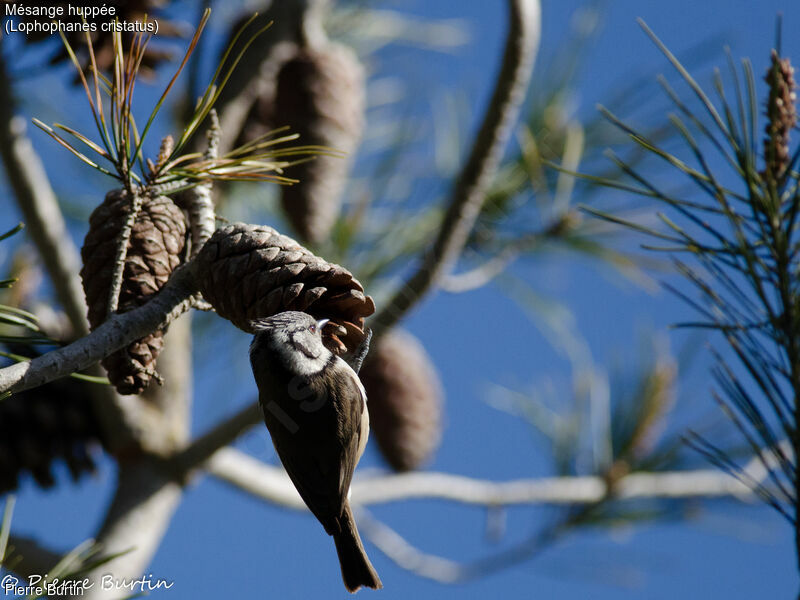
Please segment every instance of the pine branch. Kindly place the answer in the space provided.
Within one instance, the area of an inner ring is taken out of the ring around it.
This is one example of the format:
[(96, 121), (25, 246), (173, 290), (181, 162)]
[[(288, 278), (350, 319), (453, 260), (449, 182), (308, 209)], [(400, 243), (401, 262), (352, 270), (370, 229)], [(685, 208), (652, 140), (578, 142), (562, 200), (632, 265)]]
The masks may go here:
[(219, 450), (232, 443), (250, 429), (263, 421), (263, 415), (257, 401), (248, 404), (242, 409), (214, 426), (210, 430), (194, 439), (187, 447), (171, 457), (169, 461), (169, 468), (178, 479), (183, 480), (191, 470), (200, 467)]
[(167, 325), (189, 309), (193, 303), (192, 296), (198, 291), (193, 269), (194, 265), (191, 261), (176, 270), (166, 285), (148, 302), (139, 308), (113, 316), (88, 335), (60, 349), (52, 351), (31, 361), (18, 363), (0, 370), (0, 392), (25, 390), (90, 367), (109, 354), (154, 331)]
[[(665, 193), (654, 179), (613, 154), (610, 158), (636, 183), (624, 190), (659, 202), (670, 211), (658, 214), (662, 228), (651, 228), (593, 210), (596, 216), (637, 230), (667, 245), (650, 249), (671, 252), (677, 273), (694, 289), (695, 295), (667, 286), (698, 313), (701, 319), (682, 325), (717, 330), (740, 366), (735, 370), (721, 353), (715, 352), (716, 364), (712, 372), (717, 389), (711, 394), (749, 447), (762, 461), (767, 481), (750, 481), (733, 458), (710, 441), (693, 435), (691, 444), (719, 467), (749, 483), (755, 494), (785, 517), (795, 529), (797, 558), (800, 562), (800, 529), (797, 517), (800, 506), (800, 437), (797, 430), (800, 419), (800, 289), (796, 272), (800, 248), (795, 221), (800, 207), (800, 174), (793, 167), (800, 151), (790, 148), (790, 133), (796, 128), (797, 116), (794, 71), (789, 61), (773, 50), (767, 74), (766, 125), (761, 154), (757, 150), (759, 104), (755, 94), (755, 79), (749, 61), (742, 60), (744, 87), (732, 58), (728, 56), (735, 103), (728, 100), (721, 74), (715, 73), (712, 95), (706, 92), (653, 32), (640, 20), (640, 24), (691, 90), (698, 105), (697, 113), (666, 83), (663, 88), (682, 116), (669, 117), (697, 167), (679, 157), (605, 110), (603, 115), (645, 152), (668, 164), (674, 174), (688, 179), (700, 198), (696, 200)], [(792, 444), (792, 452), (785, 452), (778, 441), (785, 436)], [(599, 177), (593, 180), (603, 186), (625, 189)], [(722, 173), (733, 181), (738, 190), (723, 184)], [(690, 257), (686, 261), (673, 257), (678, 251)]]
[[(419, 472), (415, 473), (355, 478), (351, 490), (353, 502), (365, 506), (414, 499), (435, 499), (480, 506), (547, 505), (576, 505), (597, 503), (608, 496), (608, 479), (597, 476), (556, 477), (497, 482), (444, 473)], [(617, 500), (734, 498), (746, 501), (755, 500), (753, 491), (735, 477), (713, 468), (692, 471), (636, 472), (621, 478), (614, 484), (613, 498)], [(223, 448), (214, 454), (204, 466), (210, 474), (250, 494), (286, 508), (305, 510), (305, 506), (282, 468), (270, 466), (234, 448)], [(765, 477), (759, 458), (754, 458), (745, 468), (753, 479)]]

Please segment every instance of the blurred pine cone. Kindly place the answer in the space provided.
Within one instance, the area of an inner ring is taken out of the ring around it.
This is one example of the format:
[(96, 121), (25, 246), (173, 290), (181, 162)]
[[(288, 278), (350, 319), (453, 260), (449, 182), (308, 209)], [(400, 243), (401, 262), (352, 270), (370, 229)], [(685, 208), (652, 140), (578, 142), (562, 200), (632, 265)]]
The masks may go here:
[[(168, 0), (110, 0), (105, 3), (108, 7), (114, 7), (116, 17), (121, 22), (142, 22), (147, 15), (148, 22), (158, 18), (158, 38), (181, 36), (185, 29), (175, 22), (165, 18), (160, 10), (168, 4)], [(111, 32), (101, 30), (100, 24), (110, 22), (114, 17), (106, 15), (86, 19), (88, 23), (95, 22), (97, 30), (90, 33), (96, 61), (99, 71), (107, 73), (111, 71), (114, 63), (113, 37)], [(146, 77), (152, 75), (155, 68), (162, 62), (172, 60), (173, 52), (149, 44), (144, 53), (139, 72)], [(90, 71), (90, 60), (85, 34), (81, 32), (68, 32), (64, 34), (87, 75)], [(64, 16), (60, 17), (61, 22), (78, 24), (82, 22), (81, 15), (69, 15), (68, 5), (76, 6), (76, 3), (61, 2), (56, 4), (64, 8)], [(33, 32), (25, 38), (27, 43), (36, 43), (59, 38), (55, 36), (43, 32)], [(71, 60), (65, 47), (60, 43), (59, 51), (50, 58), (50, 64), (59, 64)], [(122, 32), (121, 37), (126, 51), (136, 34), (132, 32)], [(74, 82), (78, 83), (80, 79), (76, 77)], [(93, 6), (90, 2), (85, 6)]]
[(441, 440), (443, 399), (442, 385), (430, 358), (417, 338), (404, 331), (394, 330), (382, 336), (371, 350), (359, 374), (367, 393), (371, 432), (383, 456), (390, 466), (397, 471), (408, 471), (418, 468), (431, 459)]
[[(182, 262), (186, 238), (186, 225), (182, 211), (169, 199), (163, 196), (146, 196), (132, 229), (128, 245), (117, 312), (125, 312), (143, 304), (166, 283), (174, 269)], [(119, 236), (131, 208), (128, 194), (123, 190), (115, 190), (108, 193), (103, 203), (95, 209), (90, 218), (90, 226), (81, 252), (83, 261), (81, 274), (88, 307), (88, 318), (93, 329), (107, 319), (108, 296), (113, 274)], [(148, 386), (155, 372), (156, 359), (163, 346), (163, 331), (157, 331), (106, 357), (102, 362), (113, 385), (123, 394), (138, 394)]]
[(259, 73), (257, 78), (253, 81), (254, 89), (251, 93), (254, 99), (234, 146), (243, 145), (267, 134), (278, 127), (275, 112), (275, 98), (278, 73), (285, 63), (295, 56), (298, 51), (298, 45), (292, 41), (280, 41), (269, 48), (268, 54), (259, 64)]
[(290, 238), (269, 227), (237, 223), (217, 230), (197, 256), (197, 265), (200, 276), (200, 291), (221, 317), (227, 318), (244, 331), (253, 332), (249, 324), (251, 320), (270, 316), (288, 310), (304, 311), (318, 318), (327, 318), (340, 327), (338, 333), (331, 327), (325, 328), (326, 342), (331, 349), (340, 353), (355, 350), (364, 336), (364, 318), (372, 314), (375, 308), (371, 297), (365, 296), (362, 285), (345, 269), (316, 256)]
[(363, 70), (354, 53), (343, 45), (328, 42), (319, 49), (303, 48), (291, 59), (283, 63), (277, 75), (273, 113), (274, 126), (289, 125), (291, 132), (300, 134), (299, 142), (304, 145), (322, 145), (345, 153), (346, 157), (322, 156), (286, 169), (285, 176), (299, 180), (298, 184), (281, 187), (281, 204), (291, 224), (301, 240), (317, 244), (326, 238), (335, 224), (341, 210), (341, 196), (363, 129), (365, 99)]
[[(18, 488), (20, 474), (29, 472), (40, 487), (49, 488), (55, 483), (51, 468), (56, 460), (64, 460), (75, 482), (84, 474), (96, 471), (92, 454), (104, 443), (100, 425), (95, 416), (85, 387), (89, 384), (70, 378), (64, 378), (12, 396), (0, 402), (0, 494)], [(31, 348), (20, 349), (15, 347), (8, 350), (32, 357), (38, 354)]]

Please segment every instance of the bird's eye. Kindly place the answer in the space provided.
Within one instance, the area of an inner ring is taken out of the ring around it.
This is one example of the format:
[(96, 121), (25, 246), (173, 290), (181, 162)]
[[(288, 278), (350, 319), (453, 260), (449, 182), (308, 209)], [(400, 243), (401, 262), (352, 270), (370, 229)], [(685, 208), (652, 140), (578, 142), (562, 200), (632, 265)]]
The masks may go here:
[(313, 333), (316, 333), (317, 329), (317, 325), (316, 324), (312, 324), (309, 328), (309, 331)]

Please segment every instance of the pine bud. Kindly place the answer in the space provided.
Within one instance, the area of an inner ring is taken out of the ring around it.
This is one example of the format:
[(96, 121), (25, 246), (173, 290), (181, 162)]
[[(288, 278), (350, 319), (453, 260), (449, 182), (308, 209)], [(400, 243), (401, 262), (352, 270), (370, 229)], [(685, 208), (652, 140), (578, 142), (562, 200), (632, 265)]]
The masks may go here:
[(769, 88), (769, 94), (766, 110), (768, 122), (765, 129), (766, 135), (764, 146), (765, 169), (762, 174), (766, 179), (776, 182), (782, 178), (788, 168), (790, 159), (789, 138), (791, 130), (796, 126), (797, 122), (796, 100), (794, 74), (794, 70), (788, 58), (781, 59), (774, 49), (771, 54), (771, 65), (765, 78)]

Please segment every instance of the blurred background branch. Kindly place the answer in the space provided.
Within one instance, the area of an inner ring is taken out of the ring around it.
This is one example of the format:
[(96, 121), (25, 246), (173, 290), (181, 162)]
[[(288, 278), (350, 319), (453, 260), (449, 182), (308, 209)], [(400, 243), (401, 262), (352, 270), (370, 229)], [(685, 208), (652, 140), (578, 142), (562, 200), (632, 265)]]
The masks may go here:
[[(563, 505), (593, 504), (604, 500), (617, 501), (648, 499), (698, 499), (731, 498), (752, 502), (757, 498), (747, 485), (735, 477), (714, 469), (701, 469), (690, 471), (669, 471), (653, 473), (634, 473), (627, 475), (610, 485), (606, 478), (595, 476), (537, 478), (503, 482), (487, 481), (445, 473), (425, 472), (379, 476), (362, 476), (355, 479), (352, 489), (353, 504), (368, 506), (412, 499), (438, 499), (459, 503), (486, 506), (503, 506), (536, 504)], [(307, 510), (282, 469), (265, 464), (233, 448), (218, 450), (205, 465), (205, 469), (214, 476), (261, 499), (294, 509)], [(762, 481), (765, 474), (757, 456), (749, 461), (744, 470), (753, 481)]]
[(24, 118), (16, 114), (17, 101), (14, 97), (14, 87), (8, 77), (5, 59), (0, 55), (0, 141), (0, 153), (8, 180), (12, 187), (17, 205), (24, 216), (26, 224), (56, 291), (57, 296), (69, 319), (75, 336), (82, 336), (88, 333), (88, 322), (86, 318), (84, 300), (78, 277), (80, 263), (79, 254), (67, 232), (63, 217), (43, 164), (26, 133), (26, 124)]
[(497, 77), (493, 93), (479, 130), (471, 146), (471, 153), (454, 184), (444, 217), (432, 247), (423, 254), (422, 261), (417, 270), (383, 306), (370, 323), (377, 337), (399, 321), (420, 298), (438, 284), (440, 279), (452, 268), (467, 241), (486, 197), (486, 193), (499, 165), (525, 96), (538, 49), (541, 23), (541, 9), (538, 0), (509, 0), (508, 33), (501, 67)]

